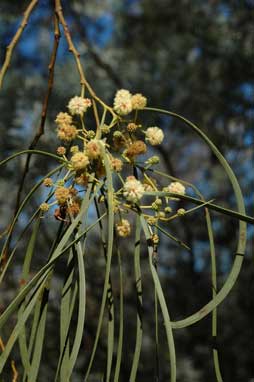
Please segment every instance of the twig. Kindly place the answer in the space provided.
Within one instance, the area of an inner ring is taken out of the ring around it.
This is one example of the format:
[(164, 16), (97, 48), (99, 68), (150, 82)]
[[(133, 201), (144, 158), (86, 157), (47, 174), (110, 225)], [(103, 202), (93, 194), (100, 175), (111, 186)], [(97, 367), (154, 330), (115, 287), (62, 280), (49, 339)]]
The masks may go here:
[(96, 127), (98, 131), (100, 123), (99, 118), (98, 111), (96, 103), (94, 100), (94, 98), (92, 101), (94, 113), (95, 120), (96, 122)]
[[(52, 91), (54, 79), (54, 69), (57, 53), (59, 43), (60, 35), (59, 24), (57, 16), (55, 14), (54, 23), (54, 43), (51, 56), (50, 61), (48, 68), (49, 73), (48, 78), (48, 84), (47, 89), (43, 103), (40, 124), (35, 136), (30, 144), (28, 149), (34, 149), (36, 146), (40, 138), (44, 133), (45, 124), (48, 107), (49, 99)], [(15, 210), (15, 215), (20, 203), (21, 195), (24, 185), (26, 176), (29, 170), (29, 166), (31, 158), (31, 154), (28, 154), (25, 165), (24, 171), (23, 171), (18, 191), (17, 196)]]
[(68, 44), (69, 50), (73, 55), (75, 59), (77, 68), (80, 78), (80, 82), (82, 89), (82, 93), (84, 93), (85, 86), (87, 88), (92, 98), (96, 100), (106, 109), (114, 116), (116, 116), (116, 115), (111, 107), (104, 103), (96, 94), (86, 79), (84, 71), (81, 62), (80, 58), (80, 54), (76, 48), (72, 40), (72, 38), (67, 23), (63, 14), (62, 6), (61, 4), (61, 0), (55, 0), (55, 7), (56, 13), (59, 19), (59, 20), (63, 27), (65, 37)]
[(62, 25), (64, 30), (64, 34), (67, 41), (69, 47), (69, 51), (73, 54), (74, 57), (76, 62), (77, 68), (80, 78), (80, 83), (83, 88), (86, 86), (92, 96), (96, 96), (93, 90), (87, 82), (82, 65), (80, 59), (80, 54), (74, 45), (71, 36), (68, 26), (64, 17), (62, 9), (61, 0), (55, 0), (55, 10), (60, 22)]
[(25, 11), (24, 14), (22, 21), (19, 27), (10, 44), (7, 46), (6, 51), (5, 59), (2, 67), (0, 71), (0, 90), (2, 87), (3, 81), (6, 71), (7, 71), (10, 64), (13, 51), (21, 36), (23, 32), (23, 31), (27, 24), (30, 16), (34, 7), (38, 4), (38, 0), (32, 0)]
[[(54, 43), (51, 56), (50, 61), (48, 68), (49, 73), (48, 78), (48, 84), (47, 89), (43, 103), (40, 124), (37, 132), (35, 136), (29, 146), (29, 149), (34, 149), (36, 146), (40, 138), (44, 134), (44, 130), (49, 100), (53, 86), (54, 78), (54, 69), (57, 53), (59, 42), (60, 37), (59, 22), (56, 14), (54, 20)], [(26, 177), (29, 171), (29, 166), (31, 158), (31, 153), (27, 155), (24, 169), (20, 181), (16, 199), (16, 203), (14, 213), (14, 217), (18, 210), (20, 203), (22, 192), (25, 182)], [(9, 249), (10, 241), (11, 243), (12, 234), (10, 234), (2, 260), (3, 267), (6, 262)], [(12, 227), (12, 225), (9, 226)]]
[(15, 364), (14, 360), (12, 360), (11, 363), (12, 372), (13, 372), (12, 382), (17, 382), (18, 380), (18, 374)]

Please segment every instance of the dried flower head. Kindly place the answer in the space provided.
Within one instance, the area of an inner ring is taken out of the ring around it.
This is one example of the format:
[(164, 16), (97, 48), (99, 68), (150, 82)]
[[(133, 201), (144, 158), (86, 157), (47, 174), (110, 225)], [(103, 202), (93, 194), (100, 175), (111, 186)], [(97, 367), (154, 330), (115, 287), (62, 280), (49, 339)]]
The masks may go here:
[(77, 171), (85, 169), (88, 165), (89, 163), (89, 159), (87, 155), (85, 153), (81, 152), (76, 152), (71, 158), (71, 162), (73, 169)]
[(53, 184), (53, 180), (50, 178), (45, 178), (43, 182), (43, 185), (46, 187), (51, 187)]
[(113, 141), (115, 149), (119, 149), (125, 146), (126, 144), (125, 138), (123, 134), (119, 131), (115, 131), (113, 135)]
[(69, 189), (61, 186), (62, 187), (57, 187), (54, 194), (56, 199), (59, 205), (64, 204), (65, 204), (68, 199), (70, 195)]
[(147, 104), (147, 98), (142, 95), (143, 94), (138, 93), (134, 95), (133, 95), (131, 99), (132, 105), (133, 110), (141, 110), (145, 108)]
[(68, 205), (67, 211), (69, 214), (70, 215), (74, 217), (77, 216), (80, 211), (80, 203), (77, 201), (72, 202), (69, 206)]
[(150, 127), (146, 130), (145, 135), (146, 133), (146, 139), (152, 146), (161, 144), (164, 138), (164, 134), (162, 130), (160, 128), (156, 127)]
[(169, 186), (166, 189), (168, 192), (173, 193), (184, 195), (185, 193), (185, 186), (179, 182), (175, 181), (177, 182), (171, 182)]
[(63, 146), (59, 146), (56, 151), (58, 155), (65, 155), (66, 153), (66, 148)]
[(89, 178), (89, 175), (85, 173), (80, 175), (76, 177), (75, 178), (75, 183), (79, 185), (86, 186), (87, 186)]
[(47, 212), (48, 211), (50, 207), (49, 204), (44, 202), (44, 204), (43, 202), (40, 206), (40, 210), (44, 212)]
[(57, 130), (57, 135), (59, 139), (65, 141), (69, 142), (75, 139), (78, 133), (76, 127), (72, 125), (68, 124), (62, 124), (61, 126), (60, 124)]
[(117, 172), (121, 172), (121, 171), (123, 167), (123, 163), (120, 159), (116, 158), (112, 158), (111, 161), (111, 166), (113, 170)]
[(118, 90), (115, 96), (114, 101), (114, 110), (120, 115), (125, 115), (129, 114), (132, 110), (132, 97), (131, 93), (127, 90), (123, 89), (119, 90)]
[(138, 141), (133, 142), (128, 148), (125, 153), (126, 156), (128, 157), (132, 157), (143, 154), (147, 151), (147, 147), (145, 143), (143, 141), (139, 140), (136, 140)]
[(124, 185), (123, 192), (124, 197), (129, 201), (133, 203), (135, 203), (139, 201), (142, 197), (145, 191), (143, 186), (142, 183), (133, 176), (128, 176)]
[(122, 219), (121, 222), (120, 222), (116, 225), (116, 229), (119, 236), (124, 237), (125, 237), (129, 236), (131, 231), (131, 227), (129, 221), (126, 219)]
[(76, 197), (76, 196), (78, 192), (78, 190), (73, 187), (70, 187), (69, 190), (70, 197), (72, 198)]
[(67, 113), (63, 112), (61, 112), (59, 113), (58, 114), (56, 118), (55, 121), (58, 125), (68, 124), (68, 125), (72, 124), (72, 116)]
[(81, 116), (86, 112), (89, 107), (91, 107), (92, 103), (90, 99), (77, 96), (76, 96), (71, 99), (70, 100), (67, 107), (68, 107), (69, 111), (72, 115), (81, 115)]
[(106, 173), (105, 167), (103, 161), (99, 160), (97, 164), (97, 166), (96, 173), (95, 173), (97, 178), (103, 177), (107, 174)]

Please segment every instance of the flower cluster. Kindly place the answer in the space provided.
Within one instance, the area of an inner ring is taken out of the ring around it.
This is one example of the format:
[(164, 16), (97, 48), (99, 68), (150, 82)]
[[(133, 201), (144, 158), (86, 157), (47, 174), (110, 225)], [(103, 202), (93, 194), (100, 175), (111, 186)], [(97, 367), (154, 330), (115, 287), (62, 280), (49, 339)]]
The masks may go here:
[(125, 89), (122, 89), (118, 91), (117, 92), (114, 99), (114, 109), (118, 114), (123, 116), (126, 115), (130, 113), (134, 110), (141, 110), (145, 108), (147, 103), (147, 98), (143, 96), (143, 95), (139, 93), (132, 95), (129, 91)]
[[(141, 211), (148, 224), (152, 227), (157, 224), (159, 220), (168, 221), (174, 216), (182, 217), (186, 210), (178, 209), (174, 215), (170, 200), (178, 200), (168, 196), (168, 192), (185, 195), (185, 188), (183, 184), (176, 181), (167, 186), (160, 184), (159, 180), (149, 170), (160, 162), (160, 157), (148, 153), (155, 146), (162, 144), (165, 134), (162, 129), (156, 126), (144, 126), (140, 117), (141, 111), (146, 108), (147, 98), (140, 93), (132, 94), (127, 89), (121, 89), (116, 92), (112, 108), (104, 109), (104, 116), (100, 118), (97, 111), (94, 120), (94, 125), (87, 119), (86, 112), (92, 106), (92, 101), (88, 98), (75, 96), (68, 102), (67, 111), (62, 111), (57, 114), (55, 121), (57, 128), (57, 135), (63, 144), (56, 149), (57, 153), (65, 163), (66, 173), (63, 178), (55, 182), (52, 178), (47, 178), (43, 181), (44, 187), (50, 187), (51, 195), (53, 190), (54, 199), (51, 203), (46, 202), (41, 204), (40, 208), (42, 213), (46, 213), (52, 205), (57, 205), (54, 215), (56, 219), (70, 222), (72, 217), (79, 213), (81, 203), (81, 199), (78, 195), (80, 190), (85, 191), (88, 184), (99, 184), (103, 185), (98, 201), (104, 202), (107, 207), (107, 190), (108, 184), (107, 175), (110, 170), (114, 182), (113, 187), (114, 213), (119, 216), (119, 222), (115, 225), (116, 233), (121, 237), (128, 237), (131, 232), (131, 221), (122, 217), (123, 213), (128, 215), (132, 211)], [(155, 231), (152, 236), (155, 245), (159, 244), (159, 237)], [(165, 193), (165, 198), (156, 196), (156, 192)], [(111, 121), (105, 117), (109, 110), (112, 116)]]
[(57, 116), (55, 120), (55, 121), (57, 125), (57, 134), (59, 139), (64, 141), (69, 142), (75, 139), (77, 135), (77, 130), (73, 123), (72, 117), (67, 113), (63, 112), (60, 112)]

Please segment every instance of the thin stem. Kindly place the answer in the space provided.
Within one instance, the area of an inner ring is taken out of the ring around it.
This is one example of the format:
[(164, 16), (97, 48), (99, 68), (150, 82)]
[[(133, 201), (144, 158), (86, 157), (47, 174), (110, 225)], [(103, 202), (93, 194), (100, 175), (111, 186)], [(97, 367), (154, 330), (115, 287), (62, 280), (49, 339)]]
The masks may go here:
[(96, 94), (93, 89), (88, 82), (85, 76), (85, 75), (81, 62), (80, 58), (80, 54), (76, 48), (74, 44), (70, 33), (69, 28), (64, 16), (62, 7), (61, 0), (55, 0), (55, 11), (59, 18), (59, 20), (63, 27), (64, 33), (69, 49), (69, 50), (73, 55), (75, 59), (76, 64), (80, 79), (80, 83), (82, 88), (82, 93), (80, 94), (84, 94), (84, 89), (87, 88), (92, 98), (97, 101), (112, 114), (112, 115), (117, 117), (117, 116), (111, 107), (110, 107), (101, 100)]
[[(55, 14), (54, 21), (54, 43), (51, 56), (50, 61), (48, 68), (48, 81), (46, 93), (44, 99), (42, 108), (40, 124), (36, 133), (28, 148), (30, 150), (35, 149), (42, 135), (44, 134), (45, 124), (48, 108), (49, 101), (53, 87), (54, 79), (54, 70), (56, 59), (59, 43), (60, 35), (59, 24), (57, 16)], [(16, 200), (16, 204), (14, 214), (15, 215), (18, 209), (20, 203), (22, 191), (24, 186), (26, 177), (29, 171), (29, 167), (32, 153), (28, 153), (25, 164), (19, 184)]]
[(29, 18), (34, 8), (37, 4), (39, 0), (32, 0), (29, 4), (24, 13), (24, 15), (20, 25), (17, 31), (9, 45), (7, 46), (5, 59), (2, 67), (0, 71), (0, 90), (2, 87), (3, 81), (6, 73), (10, 65), (11, 60), (13, 51), (19, 40), (25, 28), (28, 23)]
[[(250, 216), (234, 211), (230, 209), (226, 208), (220, 206), (209, 202), (205, 202), (205, 205), (210, 209), (223, 214), (226, 215), (230, 216), (239, 220), (243, 222), (247, 222), (251, 224), (254, 224), (254, 218)], [(146, 193), (143, 195), (150, 196), (172, 197), (177, 198), (191, 202), (200, 206), (204, 205), (204, 203), (202, 200), (191, 197), (186, 195), (182, 195), (178, 194), (160, 191), (156, 192), (144, 192)]]

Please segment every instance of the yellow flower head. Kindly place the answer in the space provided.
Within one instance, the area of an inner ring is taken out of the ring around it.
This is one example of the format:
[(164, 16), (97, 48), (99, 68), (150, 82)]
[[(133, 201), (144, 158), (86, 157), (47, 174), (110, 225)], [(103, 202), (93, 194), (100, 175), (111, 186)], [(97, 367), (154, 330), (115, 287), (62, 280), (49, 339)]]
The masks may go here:
[(64, 204), (65, 204), (68, 199), (70, 195), (69, 189), (61, 186), (62, 187), (57, 187), (54, 194), (56, 199), (59, 205)]
[(142, 95), (143, 94), (138, 93), (134, 95), (133, 95), (131, 99), (132, 105), (133, 110), (141, 110), (145, 108), (147, 104), (147, 98)]
[(89, 163), (89, 159), (87, 155), (83, 152), (76, 152), (71, 158), (71, 162), (72, 166), (76, 171), (85, 169), (88, 165)]

